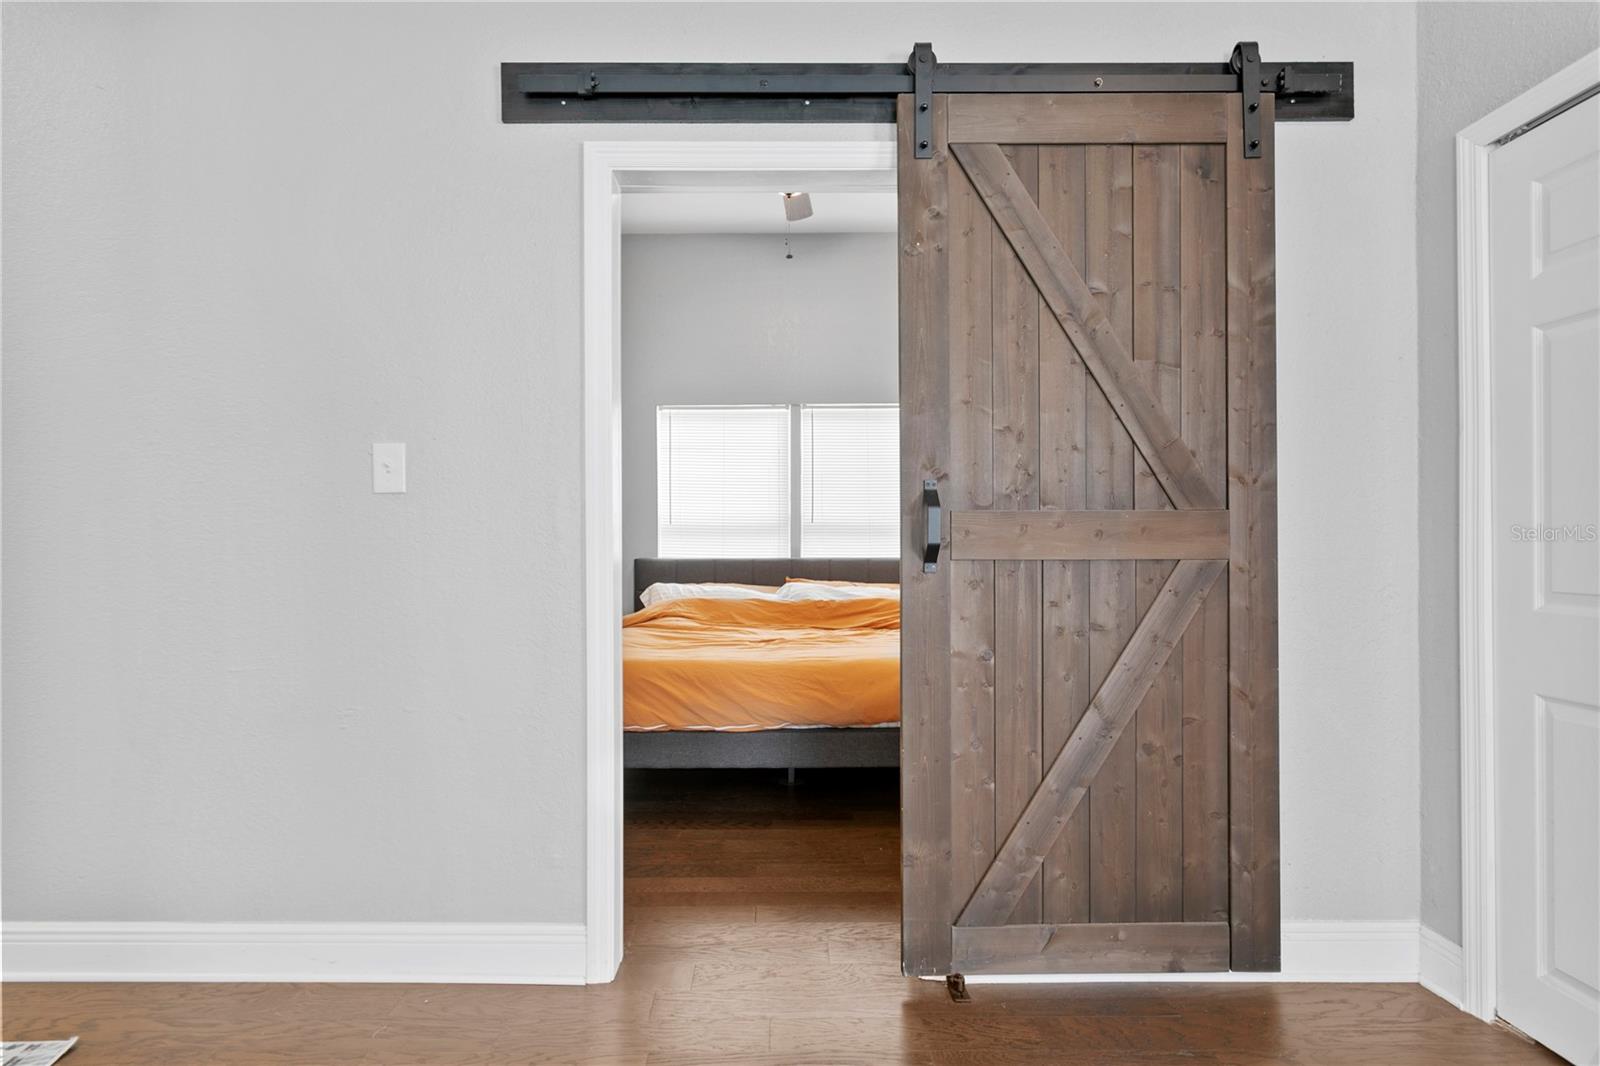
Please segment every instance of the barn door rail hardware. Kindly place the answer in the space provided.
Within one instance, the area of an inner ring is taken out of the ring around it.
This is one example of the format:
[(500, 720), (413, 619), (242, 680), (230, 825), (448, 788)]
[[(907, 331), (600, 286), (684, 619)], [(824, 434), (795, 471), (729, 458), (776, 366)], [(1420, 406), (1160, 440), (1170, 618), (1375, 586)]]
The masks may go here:
[(1276, 97), (1276, 121), (1348, 121), (1355, 115), (1352, 62), (1274, 62), (1262, 60), (1255, 42), (1240, 42), (1227, 61), (1215, 63), (1035, 64), (939, 63), (930, 44), (918, 43), (904, 64), (506, 63), (501, 64), (502, 120), (507, 123), (713, 122), (894, 122), (896, 96), (913, 93), (917, 106), (914, 146), (919, 156), (931, 151), (931, 101), (933, 93), (1057, 93), (1236, 92), (1245, 97), (1248, 155), (1250, 140), (1259, 141), (1259, 109), (1249, 110), (1264, 93)]
[(1242, 125), (1244, 145), (1244, 157), (1249, 158), (1260, 158), (1260, 124), (1259, 103), (1261, 91), (1269, 87), (1269, 80), (1261, 78), (1259, 46), (1254, 42), (1241, 42), (1236, 45), (1229, 64), (1238, 72), (1243, 116)]

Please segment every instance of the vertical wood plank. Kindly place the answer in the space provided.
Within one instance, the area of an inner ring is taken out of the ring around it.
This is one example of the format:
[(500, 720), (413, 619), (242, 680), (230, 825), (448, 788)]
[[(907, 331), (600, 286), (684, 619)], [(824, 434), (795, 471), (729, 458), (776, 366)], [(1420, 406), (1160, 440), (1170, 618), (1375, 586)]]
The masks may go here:
[[(1182, 148), (1181, 205), (1182, 432), (1218, 498), (1226, 499), (1226, 376), (1227, 248), (1224, 149), (1215, 145), (1187, 145)], [(1183, 918), (1188, 921), (1226, 920), (1229, 908), (1227, 678), (1228, 601), (1225, 576), (1223, 586), (1209, 595), (1186, 634), (1180, 654), (1183, 674)]]
[(1230, 905), (1229, 836), (1228, 684), (1228, 577), (1225, 573), (1192, 622), (1178, 653), (1183, 659), (1183, 739), (1185, 758), (1183, 766), (1183, 918), (1187, 921), (1227, 920)]
[[(1132, 350), (1132, 152), (1127, 146), (1090, 145), (1086, 149), (1085, 281), (1102, 305), (1120, 341)], [(1088, 797), (1090, 828), (1090, 909), (1092, 922), (1134, 921), (1135, 841), (1134, 837), (1135, 735), (1125, 731), (1096, 777)], [(1091, 687), (1097, 689), (1131, 636), (1136, 624), (1134, 563), (1124, 561), (1090, 562), (1090, 641)], [(1090, 481), (1088, 507), (1102, 509), (1131, 509), (1134, 505), (1134, 450), (1131, 438), (1097, 386), (1091, 389), (1087, 413)]]
[[(960, 910), (991, 861), (995, 851), (994, 562), (950, 559), (951, 637), (952, 900)], [(991, 242), (998, 237), (992, 218), (960, 166), (947, 167), (950, 242), (951, 460), (948, 505), (952, 509), (982, 510), (993, 506), (993, 350), (991, 291)]]
[(948, 973), (954, 906), (951, 897), (949, 661), (950, 645), (950, 570), (946, 565), (929, 574), (922, 571), (920, 540), (923, 534), (922, 481), (948, 478), (950, 408), (947, 231), (947, 158), (945, 97), (934, 97), (935, 152), (930, 160), (914, 158), (912, 96), (903, 94), (898, 100), (898, 148), (901, 378), (902, 602), (901, 696), (902, 706), (902, 963), (908, 976)]
[[(1175, 145), (1144, 145), (1134, 148), (1133, 206), (1134, 317), (1132, 357), (1143, 364), (1165, 412), (1176, 422), (1181, 410), (1178, 402), (1181, 347), (1180, 147)], [(1150, 488), (1166, 496), (1152, 476)]]
[[(1038, 399), (1040, 298), (1033, 281), (1005, 237), (996, 230), (991, 238), (994, 411), (993, 432), (994, 506), (998, 510), (1037, 510), (1039, 453)], [(1011, 560), (994, 563), (995, 671), (995, 836), (1001, 840), (1008, 834), (1038, 784), (1042, 772), (1040, 696), (1040, 562)], [(1038, 148), (1019, 144), (1005, 151), (1031, 196), (1038, 197)], [(1010, 921), (1032, 923), (1041, 921), (1041, 891), (1037, 881), (1024, 892)]]
[[(1134, 303), (1133, 358), (1164, 411), (1176, 424), (1180, 416), (1180, 149), (1174, 145), (1141, 145), (1134, 148)], [(1176, 654), (1169, 659), (1136, 714), (1136, 847), (1135, 908), (1138, 921), (1160, 922), (1182, 919), (1182, 658)], [(1136, 609), (1142, 617), (1176, 564), (1171, 561), (1143, 560), (1135, 563)], [(1135, 462), (1135, 506), (1141, 509), (1171, 509), (1171, 502), (1142, 456)]]
[[(1082, 716), (1092, 694), (1089, 672), (1089, 564), (1086, 560), (1042, 563), (1042, 681), (1041, 702), (1043, 762), (1053, 762)], [(1081, 510), (1088, 504), (1087, 408), (1089, 381), (1084, 365), (1052, 314), (1040, 307), (1040, 507)], [(1089, 823), (1087, 810), (1081, 807), (1074, 812), (1042, 866), (1043, 920), (1049, 923), (1089, 922)], [(1069, 256), (1081, 267), (1084, 261), (1084, 208), (1085, 148), (1075, 145), (1040, 148), (1038, 204)]]
[(1226, 168), (1224, 147), (1217, 145), (1187, 145), (1182, 148), (1180, 221), (1182, 254), (1181, 272), (1181, 434), (1194, 453), (1207, 482), (1225, 505), (1227, 482), (1227, 255), (1227, 206), (1224, 183)]
[(1277, 568), (1274, 212), (1273, 205), (1273, 100), (1265, 95), (1261, 101), (1260, 158), (1245, 159), (1240, 112), (1231, 111), (1226, 156), (1228, 306), (1227, 311), (1229, 509), (1231, 532), (1229, 599), (1230, 872), (1231, 884), (1232, 968), (1241, 971), (1278, 971), (1281, 967), (1278, 771)]

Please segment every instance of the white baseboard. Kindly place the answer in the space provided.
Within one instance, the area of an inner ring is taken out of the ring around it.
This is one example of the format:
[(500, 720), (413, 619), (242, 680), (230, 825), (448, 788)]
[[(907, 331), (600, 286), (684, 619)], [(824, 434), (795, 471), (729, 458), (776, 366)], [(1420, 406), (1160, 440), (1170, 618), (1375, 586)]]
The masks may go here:
[[(4, 976), (6, 981), (299, 981), (580, 984), (585, 981), (586, 937), (583, 925), (524, 923), (291, 923), (11, 922), (3, 926)], [(1460, 949), (1414, 921), (1301, 921), (1283, 923), (1283, 971), (1268, 973), (971, 976), (971, 983), (1149, 981), (1172, 982), (1418, 982), (1454, 1004), (1460, 1004)]]
[(1415, 921), (1300, 921), (1283, 923), (1283, 972), (1298, 981), (1417, 982), (1419, 972), (1419, 923)]
[(1458, 1009), (1462, 1007), (1463, 976), (1462, 948), (1441, 934), (1423, 925), (1420, 929), (1420, 984)]
[(967, 978), (968, 983), (1217, 982), (1249, 983), (1254, 982), (1339, 982), (1416, 983), (1419, 978), (1419, 923), (1415, 921), (1285, 921), (1282, 929), (1283, 969), (1276, 973), (1249, 973), (1241, 972), (1174, 974), (1170, 973), (1039, 975), (975, 975)]
[(585, 981), (586, 937), (583, 925), (531, 923), (316, 923), (282, 922), (220, 923), (162, 922), (7, 922), (0, 931), (5, 981), (290, 981), (581, 984)]

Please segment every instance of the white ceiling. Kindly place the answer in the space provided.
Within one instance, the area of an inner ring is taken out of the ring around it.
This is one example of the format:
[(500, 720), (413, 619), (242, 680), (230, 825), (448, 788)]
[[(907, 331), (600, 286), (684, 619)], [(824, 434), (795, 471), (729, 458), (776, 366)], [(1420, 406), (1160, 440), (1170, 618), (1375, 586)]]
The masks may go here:
[(663, 234), (722, 233), (745, 234), (783, 233), (786, 228), (782, 195), (787, 191), (810, 193), (814, 216), (793, 224), (794, 235), (826, 233), (893, 233), (897, 227), (896, 178), (893, 171), (786, 171), (782, 172), (683, 172), (653, 176), (650, 184), (625, 184), (622, 199), (622, 230), (629, 234)]
[[(622, 198), (622, 229), (625, 234), (756, 234), (785, 232), (786, 226), (781, 191), (655, 192), (625, 193)], [(825, 233), (893, 233), (896, 228), (896, 195), (892, 192), (812, 192), (813, 213), (812, 217), (793, 223), (794, 235)]]

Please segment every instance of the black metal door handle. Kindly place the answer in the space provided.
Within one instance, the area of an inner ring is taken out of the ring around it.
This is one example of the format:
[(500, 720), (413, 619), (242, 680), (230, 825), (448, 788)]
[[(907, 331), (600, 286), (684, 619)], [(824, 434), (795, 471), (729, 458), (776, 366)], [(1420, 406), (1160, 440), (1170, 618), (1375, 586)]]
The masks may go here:
[(942, 540), (942, 509), (936, 481), (931, 479), (924, 480), (923, 499), (925, 511), (925, 542), (923, 564), (923, 572), (928, 573), (935, 573)]

